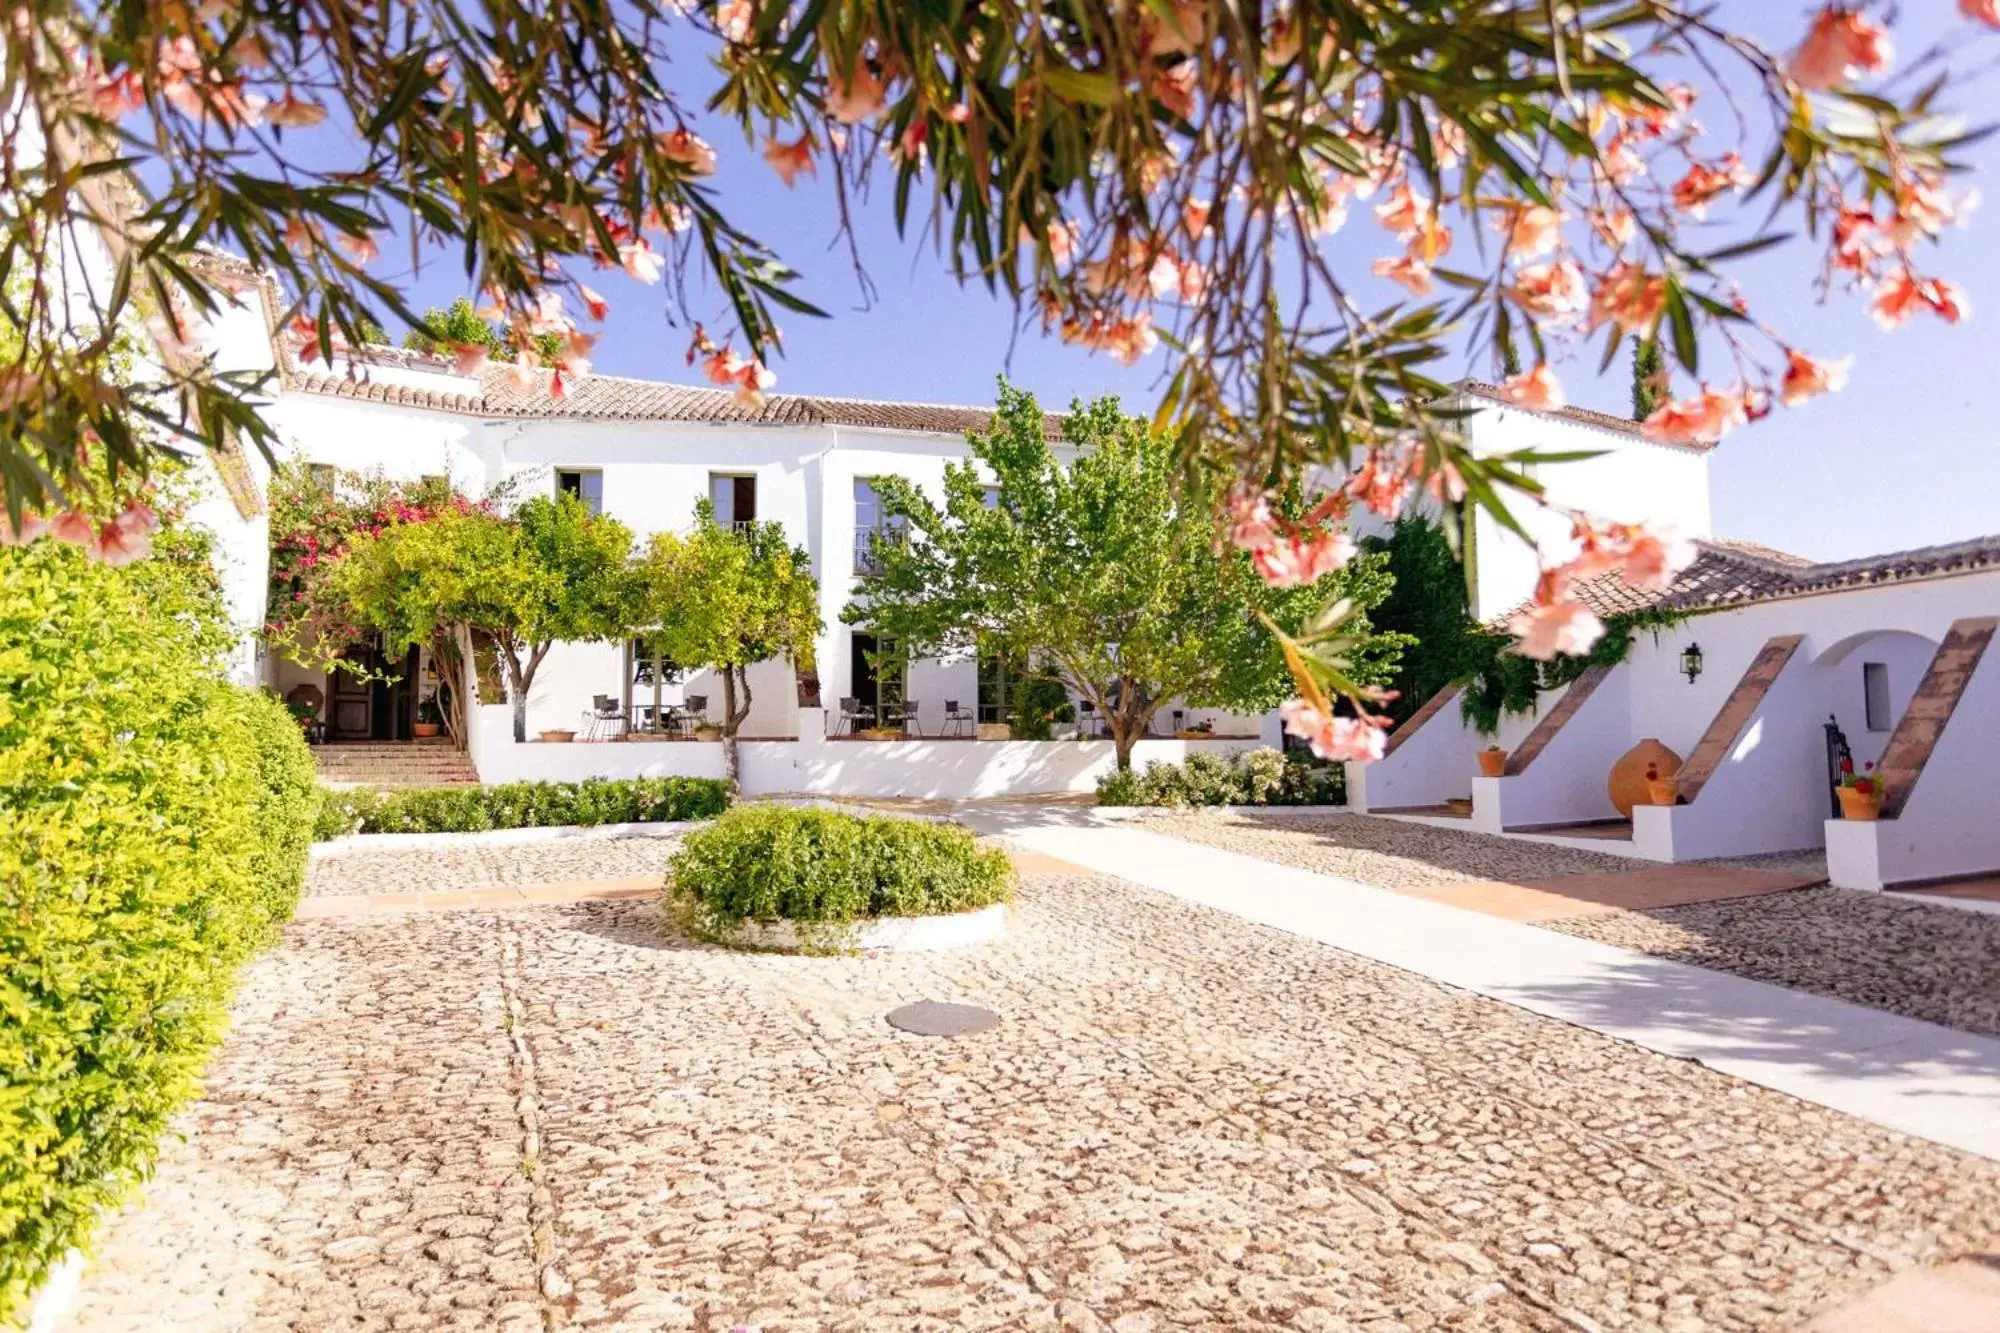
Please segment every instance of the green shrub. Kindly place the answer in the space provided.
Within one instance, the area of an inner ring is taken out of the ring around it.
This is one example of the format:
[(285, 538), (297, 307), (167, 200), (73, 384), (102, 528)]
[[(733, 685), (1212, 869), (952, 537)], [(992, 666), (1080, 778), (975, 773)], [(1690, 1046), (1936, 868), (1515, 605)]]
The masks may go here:
[(52, 540), (0, 551), (0, 978), (0, 1325), (17, 1312), (55, 1258), (86, 1239), (95, 1219), (146, 1172), (169, 1114), (193, 1095), (206, 1056), (221, 1034), (236, 971), (288, 915), (299, 893), (316, 800), (311, 761), (298, 728), (278, 701), (223, 681), (223, 660), (231, 641), (202, 539), (169, 531), (153, 558), (112, 570)]
[(1200, 751), (1189, 754), (1182, 765), (1158, 760), (1148, 764), (1143, 772), (1112, 772), (1098, 779), (1096, 803), (1103, 806), (1331, 805), (1344, 804), (1344, 768), (1267, 747), (1228, 757)]
[(837, 945), (843, 927), (867, 917), (940, 915), (975, 909), (1011, 899), (1015, 876), (1005, 853), (980, 846), (970, 832), (950, 825), (886, 816), (863, 816), (798, 807), (753, 806), (734, 809), (707, 828), (690, 833), (668, 865), (668, 903), (696, 934), (728, 940), (746, 921), (784, 921), (835, 928), (820, 935), (822, 942)]
[(328, 792), (313, 836), (322, 840), (355, 833), (460, 832), (537, 827), (578, 826), (705, 819), (719, 815), (729, 804), (726, 784), (714, 779), (670, 778), (589, 779), (578, 782), (515, 783), (491, 787), (442, 787), (381, 791), (367, 788)]

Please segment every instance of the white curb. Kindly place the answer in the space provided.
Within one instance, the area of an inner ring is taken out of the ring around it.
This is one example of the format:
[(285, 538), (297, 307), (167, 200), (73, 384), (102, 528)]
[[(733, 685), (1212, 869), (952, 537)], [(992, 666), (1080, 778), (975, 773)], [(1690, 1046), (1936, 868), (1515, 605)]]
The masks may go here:
[(310, 859), (317, 860), (363, 851), (517, 845), (576, 839), (667, 838), (678, 836), (702, 821), (669, 821), (620, 823), (588, 826), (554, 826), (462, 832), (352, 834), (310, 845)]
[[(838, 942), (842, 949), (863, 952), (916, 952), (966, 947), (1000, 940), (1008, 931), (1009, 904), (999, 902), (975, 911), (924, 917), (876, 917), (854, 923), (851, 933), (842, 932)], [(746, 922), (730, 931), (725, 942), (734, 947), (792, 952), (821, 943), (810, 925), (804, 942), (794, 922), (781, 920), (770, 922)]]

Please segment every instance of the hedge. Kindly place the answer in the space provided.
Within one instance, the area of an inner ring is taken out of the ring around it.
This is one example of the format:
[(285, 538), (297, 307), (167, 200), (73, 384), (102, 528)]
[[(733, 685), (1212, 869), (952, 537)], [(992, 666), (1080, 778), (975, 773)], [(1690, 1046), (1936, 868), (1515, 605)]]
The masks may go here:
[(505, 784), (491, 787), (442, 787), (395, 790), (358, 789), (326, 792), (314, 836), (326, 839), (357, 833), (467, 832), (501, 829), (710, 819), (728, 806), (728, 786), (720, 780), (670, 777)]
[(0, 904), (0, 1325), (16, 1317), (55, 1259), (86, 1240), (96, 1218), (146, 1172), (169, 1115), (194, 1095), (204, 1061), (222, 1033), (236, 972), (289, 915), (299, 895), (317, 799), (311, 759), (296, 725), (276, 698), (225, 683), (222, 668), (231, 641), (201, 540), (163, 540), (155, 557), (118, 570), (84, 560), (76, 549), (49, 540), (0, 551)]
[(1227, 758), (1204, 752), (1189, 753), (1184, 765), (1155, 761), (1142, 772), (1113, 772), (1098, 779), (1097, 804), (1106, 806), (1327, 805), (1345, 804), (1344, 768), (1266, 748)]
[(827, 925), (822, 942), (837, 945), (842, 928), (867, 917), (936, 915), (967, 911), (1011, 899), (1015, 881), (1012, 865), (1000, 850), (980, 846), (971, 833), (956, 826), (889, 816), (864, 816), (802, 807), (750, 806), (732, 810), (707, 828), (691, 832), (668, 864), (667, 899), (676, 916), (696, 934), (728, 941), (745, 922), (789, 921), (798, 925)]

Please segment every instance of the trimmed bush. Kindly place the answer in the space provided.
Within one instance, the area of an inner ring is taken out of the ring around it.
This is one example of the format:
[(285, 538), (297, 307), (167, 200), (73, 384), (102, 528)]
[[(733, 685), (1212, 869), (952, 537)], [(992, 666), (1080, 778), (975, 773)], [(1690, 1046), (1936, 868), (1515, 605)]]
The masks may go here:
[(746, 922), (788, 921), (803, 926), (823, 925), (822, 942), (836, 948), (844, 927), (869, 917), (939, 915), (973, 910), (1011, 899), (1016, 876), (1004, 852), (980, 846), (971, 833), (955, 826), (888, 816), (866, 816), (798, 807), (752, 806), (732, 810), (709, 827), (690, 833), (668, 865), (667, 900), (694, 934), (727, 940)]
[(707, 819), (720, 814), (728, 806), (727, 784), (711, 779), (668, 777), (504, 784), (491, 787), (444, 787), (389, 790), (358, 789), (326, 792), (314, 837), (323, 840), (355, 833), (463, 832), (536, 827), (580, 826)]
[(0, 1325), (16, 1315), (55, 1259), (85, 1240), (96, 1218), (148, 1170), (168, 1116), (195, 1093), (203, 1063), (222, 1033), (237, 969), (272, 936), (297, 902), (317, 799), (311, 759), (297, 726), (277, 699), (225, 683), (222, 666), (231, 641), (202, 539), (193, 533), (167, 532), (154, 557), (117, 570), (86, 561), (75, 548), (50, 541), (0, 551), (0, 1051)]
[(1229, 757), (1203, 752), (1190, 753), (1183, 765), (1154, 761), (1142, 772), (1112, 772), (1098, 780), (1097, 804), (1107, 806), (1332, 805), (1345, 803), (1344, 768), (1264, 748)]

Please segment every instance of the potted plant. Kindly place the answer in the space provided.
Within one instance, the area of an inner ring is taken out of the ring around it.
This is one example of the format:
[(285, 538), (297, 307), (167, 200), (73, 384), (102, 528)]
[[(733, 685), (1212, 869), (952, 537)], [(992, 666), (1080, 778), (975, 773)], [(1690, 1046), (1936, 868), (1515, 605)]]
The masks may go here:
[(303, 699), (289, 698), (284, 701), (286, 709), (303, 730), (310, 732), (319, 719), (319, 711), (317, 705), (310, 701)]
[(975, 738), (982, 741), (1005, 741), (1013, 738), (1013, 731), (1010, 723), (1004, 722), (978, 722), (975, 727)]
[(1676, 804), (1678, 797), (1676, 775), (1661, 776), (1657, 764), (1649, 763), (1645, 771), (1645, 781), (1649, 804), (1660, 806), (1671, 806)]
[(413, 735), (420, 739), (434, 738), (439, 734), (442, 724), (442, 714), (434, 695), (424, 698), (419, 704), (416, 719), (412, 727)]
[(710, 742), (722, 740), (723, 734), (723, 729), (717, 725), (704, 721), (696, 725), (693, 733), (696, 740)]
[(1862, 771), (1856, 773), (1851, 759), (1843, 758), (1841, 762), (1841, 780), (1837, 793), (1844, 820), (1876, 821), (1880, 818), (1883, 793), (1882, 779), (1875, 772), (1875, 764), (1871, 761), (1866, 763)]
[(1484, 777), (1497, 778), (1504, 775), (1508, 752), (1496, 744), (1491, 744), (1478, 752), (1477, 757), (1480, 775)]
[(549, 729), (538, 732), (538, 739), (545, 743), (566, 743), (575, 741), (576, 733), (573, 729)]
[(1214, 731), (1214, 725), (1212, 720), (1204, 719), (1176, 732), (1177, 739), (1205, 739), (1212, 738)]

